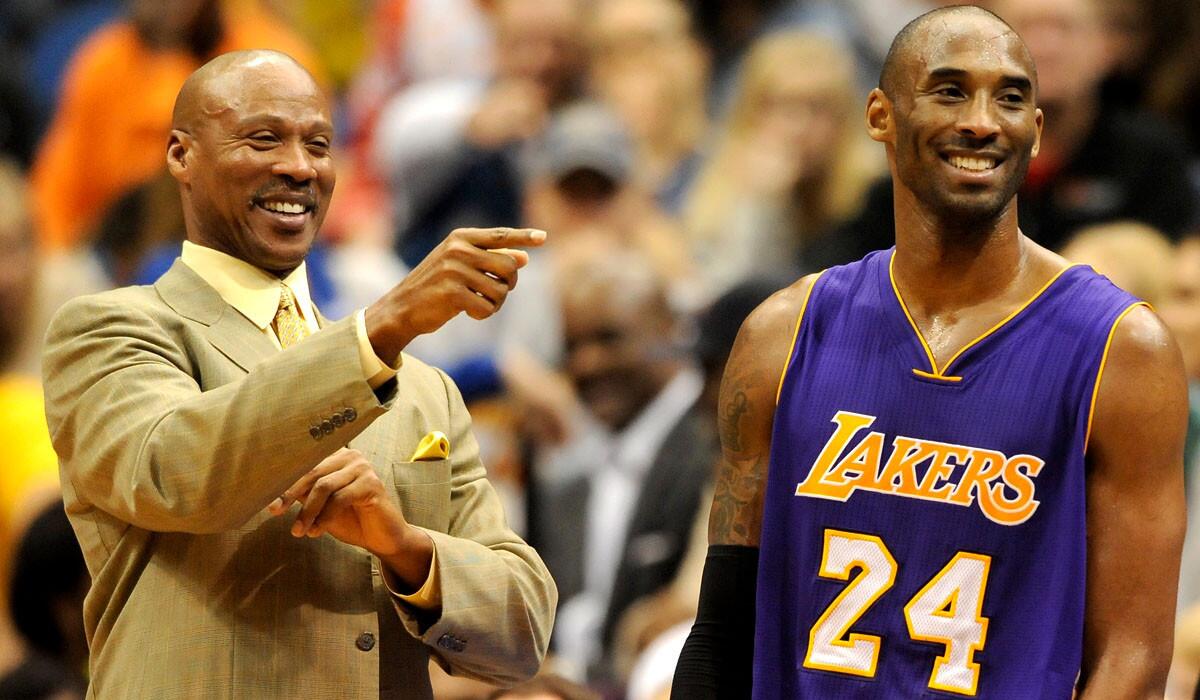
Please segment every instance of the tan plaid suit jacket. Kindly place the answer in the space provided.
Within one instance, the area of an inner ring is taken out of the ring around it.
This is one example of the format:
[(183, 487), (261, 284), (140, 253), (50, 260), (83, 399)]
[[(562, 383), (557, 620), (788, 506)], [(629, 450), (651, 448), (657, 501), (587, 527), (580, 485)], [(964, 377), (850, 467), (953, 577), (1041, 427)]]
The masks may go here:
[[(44, 366), (48, 422), (60, 460), (65, 503), (94, 582), (85, 603), (85, 626), (91, 650), (91, 698), (429, 698), (428, 656), (457, 673), (504, 684), (534, 674), (545, 651), (558, 594), (540, 558), (506, 526), (498, 499), (487, 481), (462, 399), (446, 375), (407, 356), (394, 383), (373, 392), (363, 378), (353, 320), (337, 321), (284, 353), (190, 269), (178, 261), (153, 287), (126, 288), (71, 301), (57, 314), (47, 337)], [(295, 539), (288, 533), (291, 517), (270, 518), (263, 508), (325, 456), (346, 444), (363, 452), (395, 492), (409, 521), (430, 531), (437, 550), (443, 610), (435, 619), (394, 599), (383, 585), (377, 559), (330, 537)], [(422, 436), (432, 430), (444, 431), (452, 443), (449, 460), (407, 463)]]

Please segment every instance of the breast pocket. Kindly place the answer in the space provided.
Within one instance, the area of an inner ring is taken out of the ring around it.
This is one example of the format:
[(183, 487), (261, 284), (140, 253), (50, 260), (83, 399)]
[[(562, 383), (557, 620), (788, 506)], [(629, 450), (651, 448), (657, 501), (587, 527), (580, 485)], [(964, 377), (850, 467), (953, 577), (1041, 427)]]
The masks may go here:
[(412, 524), (445, 533), (450, 521), (451, 490), (450, 477), (450, 461), (446, 459), (413, 462), (393, 462), (390, 469), (391, 487), (397, 495), (405, 517)]

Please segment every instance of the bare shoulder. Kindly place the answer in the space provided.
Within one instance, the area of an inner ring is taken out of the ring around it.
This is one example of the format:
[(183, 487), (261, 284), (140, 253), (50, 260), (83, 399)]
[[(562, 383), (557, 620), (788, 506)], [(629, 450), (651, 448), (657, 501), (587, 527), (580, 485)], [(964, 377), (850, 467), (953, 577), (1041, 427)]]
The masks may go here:
[(753, 332), (769, 329), (776, 329), (779, 322), (788, 320), (795, 321), (802, 309), (810, 291), (821, 273), (815, 273), (803, 277), (790, 285), (772, 294), (750, 314), (742, 328), (743, 332)]
[[(1126, 384), (1131, 387), (1148, 381), (1161, 382), (1163, 389), (1176, 388), (1181, 396), (1187, 393), (1181, 354), (1173, 335), (1155, 312), (1143, 305), (1130, 307), (1114, 326), (1107, 354), (1101, 388), (1102, 392), (1109, 385)], [(1142, 394), (1153, 393), (1143, 390)], [(1178, 398), (1173, 395), (1165, 398)]]
[(718, 469), (709, 527), (710, 543), (757, 546), (761, 527), (762, 500), (770, 451), (770, 443), (778, 384), (792, 347), (796, 325), (817, 275), (810, 275), (771, 296), (750, 314), (740, 330), (724, 372), (718, 410), (722, 455)]
[(814, 284), (820, 275), (814, 274), (805, 277), (772, 295), (755, 309), (746, 319), (739, 332), (725, 370), (722, 386), (722, 400), (739, 395), (758, 405), (760, 411), (773, 412), (779, 381), (788, 362), (800, 318)]
[(775, 293), (755, 309), (747, 318), (740, 331), (731, 357), (730, 364), (737, 358), (740, 362), (756, 366), (769, 373), (774, 371), (776, 380), (791, 349), (798, 322), (814, 284), (820, 275), (812, 274)]
[(1170, 331), (1156, 314), (1145, 306), (1139, 305), (1128, 310), (1119, 320), (1113, 329), (1096, 392), (1093, 424), (1089, 441), (1089, 451), (1101, 455), (1119, 453), (1133, 446), (1129, 442), (1160, 446), (1164, 450), (1181, 453), (1188, 412), (1187, 385), (1180, 351)]

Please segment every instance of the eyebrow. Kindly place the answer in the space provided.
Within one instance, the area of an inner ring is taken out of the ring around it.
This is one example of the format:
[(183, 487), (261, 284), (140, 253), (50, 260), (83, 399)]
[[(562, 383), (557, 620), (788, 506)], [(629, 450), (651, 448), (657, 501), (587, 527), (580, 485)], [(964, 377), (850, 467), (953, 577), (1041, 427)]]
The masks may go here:
[[(962, 69), (946, 67), (932, 69), (927, 77), (931, 80), (961, 79), (968, 77), (968, 72)], [(1023, 75), (1014, 75), (1010, 74), (1002, 76), (1001, 83), (1004, 87), (1015, 87), (1024, 92), (1031, 92), (1032, 88), (1032, 81), (1027, 77)]]
[[(261, 125), (279, 128), (289, 126), (288, 120), (278, 116), (267, 113), (257, 113), (248, 115), (237, 122), (237, 128), (241, 129)], [(313, 121), (300, 125), (301, 131), (310, 132), (333, 133), (333, 125), (325, 119), (318, 119)]]

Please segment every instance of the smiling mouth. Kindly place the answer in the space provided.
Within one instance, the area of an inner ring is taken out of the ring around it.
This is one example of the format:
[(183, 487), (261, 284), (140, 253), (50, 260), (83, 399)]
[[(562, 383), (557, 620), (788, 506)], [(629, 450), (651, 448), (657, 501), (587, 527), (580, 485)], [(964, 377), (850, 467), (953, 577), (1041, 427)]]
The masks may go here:
[(261, 201), (256, 201), (255, 205), (269, 212), (280, 214), (289, 214), (294, 215), (307, 213), (312, 210), (312, 206), (307, 204), (298, 203), (275, 200), (263, 200)]
[(1000, 161), (992, 157), (952, 155), (943, 155), (942, 159), (954, 167), (967, 172), (985, 172), (993, 169), (998, 165)]

